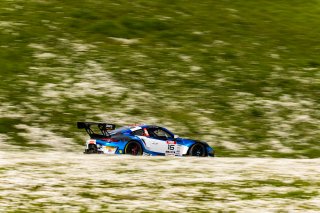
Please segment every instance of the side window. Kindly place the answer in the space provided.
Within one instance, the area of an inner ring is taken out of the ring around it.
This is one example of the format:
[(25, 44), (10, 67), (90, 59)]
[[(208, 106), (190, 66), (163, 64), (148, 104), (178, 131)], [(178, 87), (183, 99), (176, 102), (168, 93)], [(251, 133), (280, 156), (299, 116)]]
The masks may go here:
[(166, 140), (173, 137), (172, 136), (172, 135), (162, 129), (158, 128), (149, 128), (148, 131), (151, 137), (158, 138), (156, 139)]
[(137, 136), (143, 136), (143, 132), (144, 133), (142, 129), (138, 129), (140, 130), (137, 130), (133, 132), (132, 133)]

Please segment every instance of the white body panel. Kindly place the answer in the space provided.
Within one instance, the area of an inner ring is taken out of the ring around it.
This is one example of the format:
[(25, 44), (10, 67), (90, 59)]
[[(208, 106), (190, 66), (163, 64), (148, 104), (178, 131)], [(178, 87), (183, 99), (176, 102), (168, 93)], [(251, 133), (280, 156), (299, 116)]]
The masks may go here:
[(142, 136), (141, 137), (145, 142), (148, 149), (149, 150), (153, 152), (165, 153), (165, 152), (167, 149), (167, 145), (166, 141), (150, 138)]
[(144, 136), (139, 136), (145, 143), (148, 150), (153, 152), (162, 153), (166, 155), (167, 156), (181, 156), (187, 153), (188, 149), (188, 147), (186, 146), (180, 145), (176, 143), (176, 141), (165, 140), (161, 140), (148, 137)]
[(180, 155), (183, 156), (181, 155), (186, 155), (189, 148), (189, 147), (182, 145), (180, 145)]

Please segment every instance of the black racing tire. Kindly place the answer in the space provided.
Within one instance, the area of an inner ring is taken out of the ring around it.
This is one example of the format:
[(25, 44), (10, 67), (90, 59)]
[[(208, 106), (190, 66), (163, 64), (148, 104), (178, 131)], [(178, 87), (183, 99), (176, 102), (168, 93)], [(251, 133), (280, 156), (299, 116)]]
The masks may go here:
[(129, 141), (126, 146), (124, 150), (124, 154), (133, 155), (138, 156), (143, 154), (143, 150), (141, 144), (139, 142), (135, 141)]
[(192, 145), (188, 151), (188, 155), (191, 156), (202, 157), (206, 157), (207, 155), (206, 149), (204, 144), (200, 143), (194, 143), (196, 144)]

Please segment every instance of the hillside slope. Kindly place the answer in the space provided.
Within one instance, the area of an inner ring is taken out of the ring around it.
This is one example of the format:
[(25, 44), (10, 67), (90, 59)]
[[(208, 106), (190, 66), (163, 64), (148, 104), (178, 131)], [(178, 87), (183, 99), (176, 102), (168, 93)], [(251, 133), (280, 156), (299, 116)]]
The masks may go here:
[(0, 2), (0, 78), (0, 139), (2, 148), (37, 149), (75, 149), (76, 144), (81, 144), (86, 134), (75, 129), (75, 121), (88, 120), (113, 122), (121, 126), (130, 123), (153, 123), (165, 126), (182, 136), (204, 139), (217, 148), (219, 155), (228, 156), (319, 157), (320, 123), (320, 71), (319, 39), (320, 30), (320, 0), (313, 0), (306, 2), (294, 0), (276, 1), (214, 1), (204, 0), (199, 3), (187, 1), (116, 1), (89, 0), (73, 1), (45, 0), (13, 1), (5, 0)]

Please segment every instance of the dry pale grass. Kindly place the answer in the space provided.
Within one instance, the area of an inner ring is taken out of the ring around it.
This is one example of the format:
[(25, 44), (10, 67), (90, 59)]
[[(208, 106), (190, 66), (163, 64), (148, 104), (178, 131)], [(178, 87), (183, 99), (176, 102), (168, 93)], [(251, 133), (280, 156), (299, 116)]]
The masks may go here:
[(87, 212), (106, 211), (117, 212), (132, 211), (137, 212), (148, 211), (180, 212), (219, 211), (254, 212), (258, 209), (263, 212), (276, 212), (280, 211), (301, 212), (315, 212), (320, 211), (320, 166), (320, 159), (225, 158), (204, 158), (110, 156), (102, 155), (85, 155), (80, 153), (54, 152), (2, 152), (0, 154), (0, 212), (28, 212), (32, 211), (41, 212)]

